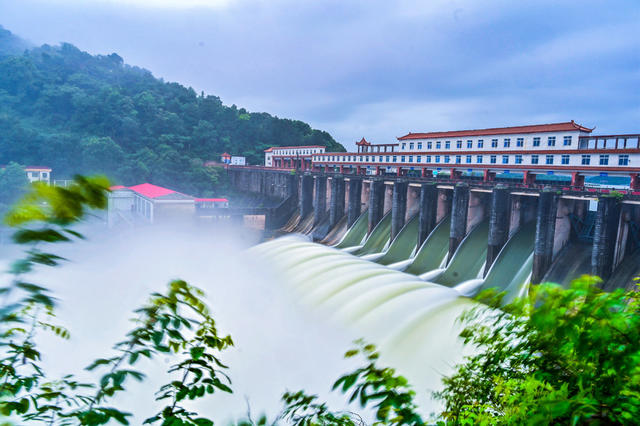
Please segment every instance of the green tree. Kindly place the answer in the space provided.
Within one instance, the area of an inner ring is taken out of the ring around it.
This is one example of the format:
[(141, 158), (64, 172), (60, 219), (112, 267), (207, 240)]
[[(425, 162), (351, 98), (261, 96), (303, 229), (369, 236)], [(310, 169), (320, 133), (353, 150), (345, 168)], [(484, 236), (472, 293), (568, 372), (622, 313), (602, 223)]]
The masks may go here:
[(460, 424), (633, 424), (640, 414), (640, 299), (638, 292), (619, 289), (609, 293), (599, 290), (600, 281), (597, 277), (584, 276), (572, 283), (568, 290), (548, 283), (533, 287), (528, 295), (501, 308), (501, 295), (485, 292), (480, 299), (486, 303), (465, 314), (463, 319), (468, 325), (461, 334), (466, 344), (476, 346), (479, 352), (457, 367), (456, 373), (444, 380), (445, 389), (437, 395), (446, 403), (446, 410), (441, 414), (447, 422)]
[(9, 206), (15, 202), (26, 190), (29, 183), (24, 168), (19, 164), (11, 162), (5, 167), (0, 170), (0, 214), (3, 215), (8, 210)]

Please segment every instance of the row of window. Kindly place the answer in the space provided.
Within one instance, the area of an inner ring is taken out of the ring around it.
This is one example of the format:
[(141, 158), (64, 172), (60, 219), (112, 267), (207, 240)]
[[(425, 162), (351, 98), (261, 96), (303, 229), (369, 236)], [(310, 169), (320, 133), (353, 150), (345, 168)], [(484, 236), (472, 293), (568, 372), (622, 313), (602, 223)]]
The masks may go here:
[[(322, 161), (363, 162), (376, 162), (376, 157), (379, 163), (408, 163), (421, 163), (423, 158), (425, 163), (451, 163), (462, 164), (464, 159), (464, 163), (469, 164), (473, 163), (473, 155), (427, 155), (423, 156), (417, 155), (402, 155), (384, 156), (331, 156), (323, 157)], [(556, 157), (560, 157), (560, 164), (564, 165), (568, 165), (570, 160), (570, 154), (556, 155), (547, 155), (543, 156), (532, 154), (530, 160), (530, 165), (542, 164), (553, 165)], [(622, 154), (618, 156), (618, 166), (629, 166), (629, 154)], [(598, 155), (599, 165), (609, 165), (609, 159), (610, 155), (606, 154)], [(581, 165), (591, 165), (591, 159), (592, 155), (581, 155)], [(523, 155), (517, 154), (513, 157), (514, 164), (523, 164)], [(501, 155), (501, 164), (510, 164), (511, 155)], [(498, 164), (498, 155), (489, 155), (489, 164)], [(475, 164), (482, 164), (485, 156), (481, 155), (476, 155)], [(544, 163), (540, 162), (544, 159)]]
[(318, 148), (314, 149), (306, 149), (302, 150), (298, 149), (284, 150), (276, 150), (274, 151), (274, 155), (307, 155), (324, 152), (324, 151)]
[[(426, 150), (431, 150), (435, 145), (435, 149), (442, 149), (444, 144), (444, 149), (451, 149), (452, 143), (451, 141), (426, 141)], [(411, 151), (415, 149), (422, 150), (425, 143), (421, 142), (402, 142), (401, 149)], [(462, 149), (464, 145), (468, 149), (474, 149), (474, 140), (467, 140), (465, 145), (462, 140), (457, 140), (455, 143), (455, 149)], [(556, 147), (556, 136), (548, 136), (546, 143), (548, 147)], [(572, 136), (564, 136), (563, 141), (563, 146), (572, 146)], [(506, 148), (510, 148), (512, 142), (511, 138), (504, 138), (502, 142), (502, 147)], [(514, 147), (524, 147), (524, 138), (516, 138)], [(541, 147), (541, 137), (533, 137), (533, 147)], [(478, 139), (475, 143), (475, 148), (480, 149), (484, 148), (484, 139)], [(490, 144), (491, 148), (497, 148), (500, 146), (499, 139), (491, 139)]]

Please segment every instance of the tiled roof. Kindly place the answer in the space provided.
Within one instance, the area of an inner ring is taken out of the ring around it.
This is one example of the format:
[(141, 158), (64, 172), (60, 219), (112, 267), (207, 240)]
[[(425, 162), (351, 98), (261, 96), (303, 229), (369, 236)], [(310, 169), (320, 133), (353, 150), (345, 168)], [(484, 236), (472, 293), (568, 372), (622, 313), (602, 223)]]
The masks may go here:
[(360, 141), (355, 144), (357, 145), (372, 145), (363, 137)]
[(151, 199), (160, 200), (193, 200), (193, 197), (165, 188), (151, 184), (147, 183), (139, 184), (128, 188), (139, 194)]
[(398, 138), (398, 140), (438, 138), (493, 135), (512, 134), (536, 133), (551, 132), (574, 131), (590, 132), (593, 130), (580, 125), (571, 120), (570, 122), (520, 126), (484, 129), (440, 132), (420, 133), (410, 133), (404, 136)]

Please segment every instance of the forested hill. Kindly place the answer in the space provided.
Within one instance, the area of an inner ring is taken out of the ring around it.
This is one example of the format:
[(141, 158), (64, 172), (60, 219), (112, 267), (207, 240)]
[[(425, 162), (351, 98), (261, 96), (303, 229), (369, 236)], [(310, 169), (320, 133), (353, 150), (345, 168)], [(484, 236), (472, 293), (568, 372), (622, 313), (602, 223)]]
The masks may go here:
[(149, 71), (124, 64), (123, 59), (116, 54), (93, 56), (69, 44), (54, 47), (47, 45), (25, 51), (19, 40), (0, 28), (0, 164), (11, 162), (51, 166), (56, 178), (65, 178), (77, 173), (104, 173), (124, 185), (149, 182), (196, 195), (209, 194), (219, 172), (202, 165), (208, 160), (219, 160), (219, 155), (224, 152), (247, 156), (248, 161), (254, 164), (263, 162), (263, 150), (270, 146), (303, 145), (322, 145), (331, 150), (345, 150), (326, 132), (313, 129), (304, 122), (274, 117), (266, 113), (251, 113), (242, 108), (224, 106), (219, 97), (200, 94), (177, 83), (168, 83), (154, 77)]

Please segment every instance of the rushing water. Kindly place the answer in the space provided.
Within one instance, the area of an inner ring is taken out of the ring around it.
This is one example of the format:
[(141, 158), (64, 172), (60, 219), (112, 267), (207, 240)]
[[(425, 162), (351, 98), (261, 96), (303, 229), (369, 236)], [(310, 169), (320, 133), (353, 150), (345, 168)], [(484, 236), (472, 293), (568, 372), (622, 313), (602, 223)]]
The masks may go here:
[(448, 375), (469, 349), (461, 344), (458, 335), (462, 326), (457, 320), (462, 313), (477, 303), (464, 295), (472, 295), (485, 288), (495, 287), (506, 292), (508, 301), (525, 293), (531, 273), (535, 224), (524, 224), (511, 238), (499, 254), (487, 276), (483, 277), (489, 223), (485, 220), (472, 229), (450, 261), (446, 263), (450, 218), (446, 217), (434, 230), (419, 249), (415, 250), (416, 217), (409, 221), (393, 242), (389, 243), (390, 214), (386, 215), (368, 237), (364, 236), (366, 211), (347, 233), (342, 242), (334, 248), (311, 242), (300, 236), (286, 236), (249, 249), (251, 257), (260, 260), (277, 274), (296, 302), (312, 309), (317, 320), (348, 329), (351, 333), (379, 346), (382, 354), (381, 361), (396, 368), (410, 380), (417, 392), (421, 410), (426, 413), (436, 410), (440, 405), (431, 399), (431, 391), (440, 389), (443, 375)]

